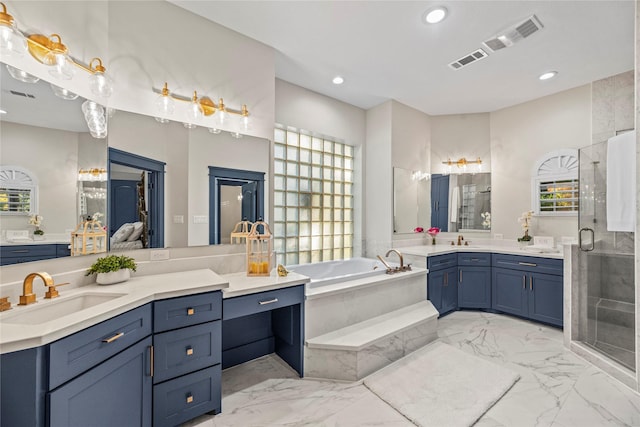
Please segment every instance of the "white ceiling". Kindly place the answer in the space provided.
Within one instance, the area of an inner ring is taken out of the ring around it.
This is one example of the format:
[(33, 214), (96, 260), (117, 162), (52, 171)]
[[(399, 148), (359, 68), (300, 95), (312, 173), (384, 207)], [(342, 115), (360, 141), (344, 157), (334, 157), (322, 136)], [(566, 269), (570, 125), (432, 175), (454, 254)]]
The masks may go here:
[[(365, 109), (393, 99), (432, 115), (493, 111), (591, 82), (609, 76), (633, 69), (635, 0), (573, 1), (361, 1), (168, 1), (273, 47), (276, 51), (276, 77)], [(449, 68), (448, 64), (482, 47), (482, 42), (535, 13), (545, 28), (509, 48), (490, 53), (489, 57), (456, 71)], [(450, 11), (446, 20), (436, 25), (425, 25), (420, 20), (425, 11), (434, 5), (443, 5)], [(542, 82), (536, 77), (547, 70), (559, 71), (557, 78)], [(342, 86), (334, 86), (330, 80), (339, 73), (346, 81)]]

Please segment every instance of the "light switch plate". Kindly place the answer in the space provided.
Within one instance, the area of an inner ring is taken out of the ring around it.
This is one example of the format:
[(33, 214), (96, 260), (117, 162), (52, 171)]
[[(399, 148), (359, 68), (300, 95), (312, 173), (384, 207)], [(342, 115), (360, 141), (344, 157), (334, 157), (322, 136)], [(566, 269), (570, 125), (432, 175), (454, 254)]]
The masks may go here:
[(173, 223), (176, 224), (183, 224), (184, 222), (184, 216), (182, 215), (174, 215), (173, 218)]
[(548, 247), (554, 247), (554, 237), (552, 236), (534, 236), (533, 239), (533, 243), (535, 246)]
[(21, 240), (28, 240), (29, 238), (29, 231), (27, 230), (6, 230), (6, 238), (8, 241)]
[(151, 250), (150, 253), (150, 260), (153, 261), (157, 261), (168, 260), (170, 257), (169, 250)]
[(208, 222), (208, 216), (204, 215), (194, 215), (193, 218), (193, 223), (196, 224), (207, 224)]
[(496, 240), (502, 240), (503, 238), (503, 234), (499, 233), (495, 233), (493, 236), (493, 239)]

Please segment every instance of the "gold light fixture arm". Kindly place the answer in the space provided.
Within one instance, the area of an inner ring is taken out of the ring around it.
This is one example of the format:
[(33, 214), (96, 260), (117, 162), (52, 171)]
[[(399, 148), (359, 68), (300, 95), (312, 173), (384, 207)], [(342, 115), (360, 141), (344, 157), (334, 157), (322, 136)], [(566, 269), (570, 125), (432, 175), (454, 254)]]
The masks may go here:
[(453, 161), (450, 159), (446, 160), (448, 161), (444, 161), (441, 163), (448, 166), (452, 166), (455, 165), (459, 168), (462, 168), (470, 164), (478, 164), (478, 165), (482, 164), (482, 161), (479, 156), (476, 160), (467, 160), (467, 159), (463, 157), (461, 158)]
[(224, 111), (224, 112), (249, 118), (250, 114), (246, 104), (243, 104), (240, 110), (228, 108), (224, 103), (223, 98), (219, 98), (218, 105), (207, 96), (194, 99), (194, 96), (189, 97), (171, 92), (169, 91), (167, 82), (165, 82), (164, 86), (160, 89), (153, 87), (152, 91), (160, 95), (169, 97), (177, 101), (190, 102), (198, 101), (202, 109), (205, 116), (211, 116), (217, 111)]
[[(34, 34), (27, 37), (28, 52), (39, 62), (46, 65), (52, 65), (47, 58), (47, 55), (52, 52), (59, 54), (68, 54), (68, 47), (62, 43), (61, 36), (54, 33), (48, 37), (38, 34)], [(76, 66), (85, 71), (91, 74), (100, 73), (104, 73), (106, 70), (100, 58), (96, 57), (91, 60), (88, 66), (69, 56), (69, 61)], [(93, 65), (96, 61), (97, 65)], [(1, 13), (0, 20), (1, 22)]]
[(14, 20), (13, 16), (7, 13), (7, 9), (6, 6), (3, 2), (0, 2), (0, 4), (2, 7), (2, 12), (0, 12), (0, 23), (1, 23), (7, 26), (13, 26), (14, 22)]

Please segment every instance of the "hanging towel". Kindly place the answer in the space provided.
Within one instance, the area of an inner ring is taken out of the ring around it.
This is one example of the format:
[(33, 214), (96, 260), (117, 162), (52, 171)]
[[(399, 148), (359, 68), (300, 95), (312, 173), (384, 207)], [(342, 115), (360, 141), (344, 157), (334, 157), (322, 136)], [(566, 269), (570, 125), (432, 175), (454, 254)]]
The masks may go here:
[(451, 211), (450, 222), (455, 223), (457, 223), (457, 219), (459, 200), (459, 189), (456, 185), (452, 190), (451, 195), (450, 207)]
[(607, 146), (607, 178), (606, 195), (607, 231), (634, 232), (636, 219), (636, 130), (609, 138)]

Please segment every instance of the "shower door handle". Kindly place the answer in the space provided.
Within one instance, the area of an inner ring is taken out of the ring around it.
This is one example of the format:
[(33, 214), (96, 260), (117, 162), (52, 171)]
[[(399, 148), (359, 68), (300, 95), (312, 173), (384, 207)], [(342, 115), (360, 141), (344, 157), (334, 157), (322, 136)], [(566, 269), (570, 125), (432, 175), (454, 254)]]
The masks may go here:
[[(594, 230), (590, 228), (586, 227), (579, 229), (579, 249), (582, 251), (586, 252), (593, 251), (595, 247), (595, 239)], [(583, 232), (587, 232), (591, 233), (591, 243), (590, 247), (587, 248), (583, 247), (583, 242), (582, 235), (583, 237)]]

